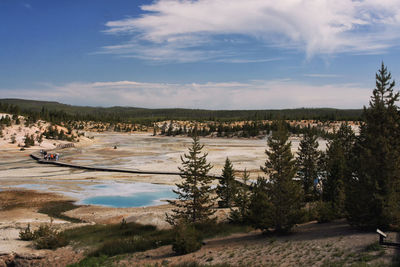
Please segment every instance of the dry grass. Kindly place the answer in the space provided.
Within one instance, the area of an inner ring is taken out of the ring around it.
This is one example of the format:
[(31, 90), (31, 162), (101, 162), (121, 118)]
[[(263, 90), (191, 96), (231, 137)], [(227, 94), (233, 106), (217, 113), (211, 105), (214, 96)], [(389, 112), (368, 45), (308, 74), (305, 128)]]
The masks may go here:
[(40, 213), (46, 214), (53, 218), (56, 218), (77, 223), (82, 221), (75, 218), (69, 217), (63, 214), (65, 212), (76, 208), (79, 206), (74, 205), (73, 201), (65, 199), (64, 197), (55, 194), (49, 193), (40, 193), (35, 191), (29, 190), (9, 190), (5, 191), (0, 191), (0, 211), (3, 210), (5, 211), (20, 208), (32, 208), (36, 210)]
[(376, 245), (377, 237), (375, 233), (360, 232), (351, 228), (344, 220), (332, 223), (324, 224), (311, 223), (300, 226), (294, 234), (283, 236), (266, 236), (257, 231), (246, 234), (237, 234), (227, 237), (208, 240), (201, 250), (184, 256), (174, 256), (170, 247), (166, 246), (150, 251), (128, 255), (120, 263), (127, 266), (139, 266), (147, 264), (153, 265), (168, 261), (170, 265), (186, 262), (195, 262), (199, 264), (228, 264), (235, 266), (342, 266), (390, 266), (394, 256), (394, 250), (382, 248)]
[(64, 198), (55, 194), (49, 193), (41, 193), (30, 190), (6, 190), (0, 192), (0, 210), (9, 210), (17, 208), (39, 208), (48, 203), (52, 201), (60, 200), (64, 200)]

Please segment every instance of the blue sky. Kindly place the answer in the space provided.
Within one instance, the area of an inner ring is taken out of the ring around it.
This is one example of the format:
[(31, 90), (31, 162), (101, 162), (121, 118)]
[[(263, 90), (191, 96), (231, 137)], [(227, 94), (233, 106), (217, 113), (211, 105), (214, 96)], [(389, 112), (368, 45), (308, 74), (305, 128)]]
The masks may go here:
[(246, 0), (161, 0), (157, 1), (109, 0), (56, 1), (52, 0), (0, 0), (0, 98), (14, 97), (30, 99), (53, 100), (69, 104), (103, 106), (178, 107), (220, 109), (256, 109), (314, 107), (360, 108), (367, 103), (374, 85), (374, 75), (381, 62), (385, 62), (395, 79), (400, 77), (400, 2), (396, 0), (340, 0), (336, 1), (320, 0)]

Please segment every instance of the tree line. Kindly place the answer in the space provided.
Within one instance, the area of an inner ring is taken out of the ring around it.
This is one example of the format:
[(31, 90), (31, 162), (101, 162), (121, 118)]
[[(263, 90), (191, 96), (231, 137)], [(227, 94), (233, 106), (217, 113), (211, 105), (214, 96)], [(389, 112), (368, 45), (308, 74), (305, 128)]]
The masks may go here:
[[(202, 137), (207, 137), (211, 136), (216, 137), (243, 137), (241, 138), (260, 137), (269, 135), (271, 131), (276, 131), (278, 126), (276, 121), (260, 121), (244, 122), (243, 124), (231, 123), (221, 123), (209, 122), (200, 126), (196, 124), (193, 126), (181, 125), (178, 127), (174, 126), (174, 121), (170, 121), (170, 123), (165, 122), (160, 128), (160, 135), (171, 136), (186, 136), (190, 137), (194, 135)], [(322, 138), (329, 139), (334, 135), (320, 127), (310, 126), (306, 128), (299, 125), (292, 125), (286, 121), (282, 121), (285, 125), (285, 126), (291, 134), (298, 135), (311, 131), (317, 136)], [(153, 133), (154, 137), (158, 133), (158, 129), (155, 124)]]
[(190, 109), (152, 109), (128, 107), (108, 107), (110, 108), (74, 106), (53, 102), (14, 99), (0, 99), (0, 112), (23, 115), (33, 122), (39, 119), (54, 123), (58, 123), (72, 121), (89, 121), (100, 122), (141, 124), (150, 126), (155, 122), (170, 120), (189, 120), (201, 122), (211, 121), (216, 122), (253, 121), (281, 119), (288, 120), (300, 120), (309, 119), (323, 121), (353, 121), (360, 120), (362, 110), (358, 109), (350, 109), (346, 110), (342, 109), (322, 108), (306, 108), (275, 110), (212, 110)]
[(196, 234), (196, 225), (209, 222), (216, 209), (216, 200), (219, 207), (230, 208), (230, 222), (250, 225), (261, 230), (282, 233), (290, 232), (296, 224), (314, 219), (324, 222), (339, 218), (346, 218), (350, 224), (361, 229), (373, 230), (377, 228), (398, 230), (400, 226), (400, 114), (398, 105), (399, 93), (394, 91), (395, 82), (391, 80), (391, 75), (383, 63), (376, 75), (376, 85), (368, 107), (363, 107), (362, 122), (359, 135), (355, 135), (350, 126), (344, 122), (329, 142), (325, 152), (319, 151), (315, 133), (310, 128), (305, 132), (296, 159), (292, 153), (287, 125), (281, 121), (276, 123), (277, 127), (267, 141), (266, 161), (260, 168), (265, 174), (248, 186), (248, 171), (244, 172), (242, 185), (238, 186), (232, 162), (227, 157), (216, 191), (211, 188), (212, 180), (208, 174), (212, 166), (207, 161), (207, 154), (201, 152), (203, 147), (199, 142), (199, 137), (195, 135), (188, 153), (182, 156), (181, 181), (175, 191), (179, 199), (169, 202), (176, 207), (167, 217), (167, 221), (177, 228), (177, 236), (173, 248), (179, 253), (187, 253), (201, 246), (199, 239)]

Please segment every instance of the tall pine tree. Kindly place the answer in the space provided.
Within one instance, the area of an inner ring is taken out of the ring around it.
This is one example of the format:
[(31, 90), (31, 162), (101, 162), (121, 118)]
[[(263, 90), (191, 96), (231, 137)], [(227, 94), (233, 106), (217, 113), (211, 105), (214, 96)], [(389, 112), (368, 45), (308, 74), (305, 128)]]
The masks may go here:
[(324, 158), (325, 164), (324, 163), (323, 195), (323, 200), (327, 202), (335, 218), (336, 217), (344, 217), (345, 209), (346, 184), (348, 184), (351, 178), (352, 173), (351, 164), (353, 161), (353, 157), (352, 150), (354, 146), (355, 137), (354, 133), (349, 125), (346, 123), (341, 125), (337, 133), (334, 134), (334, 138), (328, 143), (326, 153)]
[(234, 197), (234, 201), (236, 208), (237, 209), (232, 208), (229, 216), (229, 219), (231, 222), (238, 223), (242, 224), (247, 222), (249, 217), (249, 213), (250, 197), (251, 196), (249, 186), (248, 187), (249, 174), (246, 169), (245, 169), (243, 173), (242, 183), (241, 184), (237, 186), (236, 191)]
[(234, 197), (236, 193), (236, 184), (233, 166), (231, 162), (227, 156), (224, 167), (222, 171), (222, 176), (220, 180), (219, 179), (219, 184), (216, 191), (219, 198), (220, 198), (219, 207), (224, 208), (231, 208), (234, 200)]
[(315, 178), (318, 178), (319, 168), (318, 164), (320, 155), (318, 148), (317, 136), (314, 133), (309, 124), (300, 143), (297, 161), (298, 170), (297, 175), (302, 181), (306, 201), (311, 201), (315, 199), (316, 193), (313, 186)]
[(324, 160), (323, 183), (323, 198), (331, 212), (334, 218), (342, 217), (345, 213), (346, 184), (348, 184), (351, 178), (352, 172), (351, 166), (353, 161), (353, 157), (352, 150), (354, 146), (355, 135), (350, 126), (345, 122), (334, 135), (333, 139), (329, 141), (323, 160)]
[(172, 214), (167, 215), (166, 221), (173, 225), (174, 225), (183, 220), (188, 223), (204, 222), (210, 219), (210, 216), (216, 212), (213, 208), (213, 199), (210, 194), (212, 190), (211, 185), (213, 178), (208, 175), (208, 173), (212, 168), (211, 164), (206, 161), (207, 153), (202, 154), (202, 150), (204, 146), (199, 143), (199, 137), (194, 135), (192, 145), (189, 149), (189, 153), (181, 156), (182, 167), (178, 167), (181, 173), (182, 183), (176, 185), (178, 189), (173, 191), (178, 195), (178, 201), (167, 201), (176, 207), (176, 208), (172, 210)]
[(349, 222), (360, 227), (372, 229), (378, 227), (383, 229), (392, 226), (400, 226), (400, 190), (399, 186), (400, 178), (400, 135), (399, 131), (400, 119), (398, 108), (396, 104), (399, 99), (399, 93), (394, 92), (395, 82), (391, 80), (391, 75), (382, 62), (382, 66), (376, 75), (376, 87), (373, 92), (368, 108), (364, 108), (363, 115), (364, 123), (361, 128), (360, 133), (355, 146), (355, 155), (357, 162), (354, 172), (354, 178), (349, 181), (350, 188), (346, 205)]
[(260, 229), (263, 231), (267, 231), (275, 226), (273, 218), (274, 215), (271, 201), (271, 197), (268, 191), (268, 180), (263, 177), (258, 177), (257, 182), (253, 184), (253, 186), (250, 198), (249, 210), (248, 219), (252, 225), (256, 228)]
[(278, 232), (287, 232), (291, 230), (294, 225), (299, 221), (300, 217), (301, 209), (303, 205), (303, 191), (300, 184), (293, 179), (297, 172), (296, 162), (291, 151), (291, 142), (288, 142), (289, 134), (287, 129), (282, 121), (277, 124), (277, 128), (268, 139), (268, 148), (266, 151), (268, 158), (261, 170), (267, 174), (269, 181), (267, 182), (260, 178), (257, 184), (255, 194), (252, 199), (251, 210), (253, 221), (257, 212), (258, 206), (264, 206), (265, 211), (261, 212), (258, 222), (256, 218), (255, 227), (265, 230), (269, 228), (273, 228)]

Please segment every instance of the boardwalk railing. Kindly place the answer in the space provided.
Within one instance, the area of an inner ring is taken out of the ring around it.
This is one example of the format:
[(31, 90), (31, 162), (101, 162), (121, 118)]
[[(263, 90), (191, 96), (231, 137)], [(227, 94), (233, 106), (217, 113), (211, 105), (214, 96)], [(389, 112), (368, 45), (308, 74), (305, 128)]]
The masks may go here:
[(74, 144), (75, 143), (68, 143), (66, 144), (58, 144), (56, 148), (58, 149), (62, 149), (67, 148), (75, 147)]
[[(37, 161), (38, 163), (43, 164), (47, 164), (54, 165), (62, 167), (68, 167), (72, 168), (88, 170), (92, 171), (111, 172), (127, 173), (136, 174), (145, 174), (166, 175), (182, 175), (182, 173), (178, 172), (171, 172), (149, 171), (132, 170), (124, 169), (115, 169), (113, 168), (95, 167), (78, 165), (66, 163), (58, 161), (50, 160), (45, 160), (39, 156), (38, 156), (34, 154), (30, 154), (30, 157)], [(222, 179), (222, 177), (220, 176), (211, 175), (207, 176), (216, 179)], [(236, 184), (247, 186), (251, 189), (251, 186), (245, 185), (241, 182), (236, 180)]]

